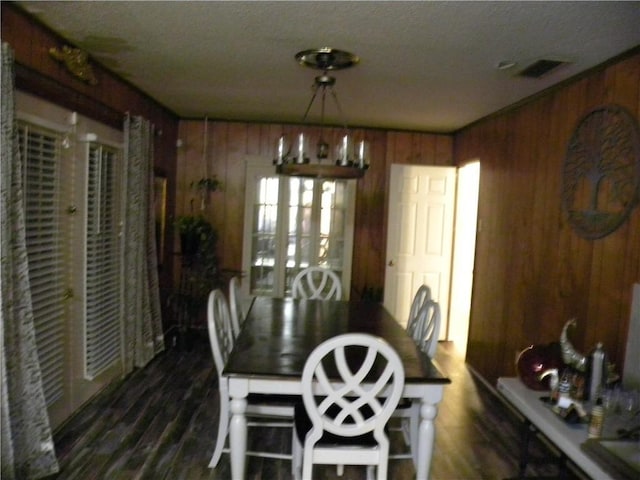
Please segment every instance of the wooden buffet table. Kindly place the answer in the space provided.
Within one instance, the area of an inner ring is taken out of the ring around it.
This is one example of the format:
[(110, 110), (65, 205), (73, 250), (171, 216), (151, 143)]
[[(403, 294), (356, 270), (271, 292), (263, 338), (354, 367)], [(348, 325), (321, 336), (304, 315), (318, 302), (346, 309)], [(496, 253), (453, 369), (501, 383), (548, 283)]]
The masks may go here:
[(434, 445), (435, 428), (434, 423), (437, 413), (437, 406), (443, 396), (444, 386), (450, 382), (427, 357), (422, 354), (406, 331), (380, 304), (371, 302), (279, 299), (268, 297), (257, 297), (253, 303), (223, 373), (229, 379), (230, 407), (231, 412), (230, 429), (231, 470), (234, 479), (245, 478), (247, 432), (246, 409), (246, 398), (249, 393), (280, 394), (284, 395), (301, 394), (301, 375), (306, 360), (311, 351), (323, 341), (337, 335), (350, 332), (364, 332), (384, 338), (399, 354), (403, 361), (405, 372), (404, 397), (420, 403), (420, 418), (418, 456), (415, 466), (418, 480), (428, 479)]

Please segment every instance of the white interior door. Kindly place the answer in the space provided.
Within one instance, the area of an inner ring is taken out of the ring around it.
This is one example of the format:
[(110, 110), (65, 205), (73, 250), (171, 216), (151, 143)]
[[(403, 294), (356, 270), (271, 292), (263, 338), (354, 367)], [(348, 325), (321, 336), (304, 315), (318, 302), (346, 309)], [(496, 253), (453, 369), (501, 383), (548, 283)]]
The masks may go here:
[(464, 356), (467, 344), (473, 279), (476, 234), (480, 171), (480, 161), (475, 161), (458, 168), (456, 204), (455, 233), (452, 269), (448, 340), (453, 342), (455, 348)]
[(406, 324), (413, 295), (423, 283), (430, 287), (433, 298), (440, 304), (442, 317), (440, 339), (446, 339), (448, 328), (448, 312), (450, 288), (453, 231), (455, 204), (456, 167), (401, 165), (393, 164), (391, 168), (388, 219), (388, 230), (384, 297), (384, 305), (402, 325)]

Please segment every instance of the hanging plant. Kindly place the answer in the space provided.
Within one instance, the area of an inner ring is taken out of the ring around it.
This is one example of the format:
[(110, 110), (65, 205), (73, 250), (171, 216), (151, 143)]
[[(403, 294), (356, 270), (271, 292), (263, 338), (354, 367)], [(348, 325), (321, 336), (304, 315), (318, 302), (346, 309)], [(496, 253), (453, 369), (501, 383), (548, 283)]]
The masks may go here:
[(204, 177), (198, 180), (191, 183), (191, 188), (195, 188), (199, 192), (208, 194), (216, 191), (221, 189), (222, 183), (215, 174), (211, 177)]
[(191, 182), (190, 186), (197, 191), (200, 199), (200, 209), (203, 211), (208, 203), (210, 193), (220, 190), (222, 186), (222, 182), (218, 179), (216, 175), (209, 177), (204, 177), (196, 181)]

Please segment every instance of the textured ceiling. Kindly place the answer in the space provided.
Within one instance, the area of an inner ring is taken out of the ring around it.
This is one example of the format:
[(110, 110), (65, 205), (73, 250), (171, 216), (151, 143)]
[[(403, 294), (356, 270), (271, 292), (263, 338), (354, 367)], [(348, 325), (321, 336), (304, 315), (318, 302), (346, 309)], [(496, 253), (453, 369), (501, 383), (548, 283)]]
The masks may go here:
[[(442, 132), (453, 131), (605, 61), (640, 44), (640, 2), (425, 2), (312, 2), (124, 1), (110, 2), (90, 1), (42, 2), (16, 2), (75, 45), (87, 50), (95, 60), (117, 73), (180, 116), (185, 117), (254, 121), (299, 122), (309, 101), (315, 71), (297, 64), (293, 56), (300, 50), (319, 47), (330, 47), (351, 51), (362, 59), (356, 67), (335, 73), (338, 98), (350, 125)], [(541, 57), (571, 62), (538, 79), (522, 78), (515, 74)], [(327, 122), (339, 124), (339, 114), (327, 103)], [(498, 70), (495, 65), (506, 60), (518, 63), (510, 69)], [(320, 109), (313, 108), (308, 118), (317, 122)]]

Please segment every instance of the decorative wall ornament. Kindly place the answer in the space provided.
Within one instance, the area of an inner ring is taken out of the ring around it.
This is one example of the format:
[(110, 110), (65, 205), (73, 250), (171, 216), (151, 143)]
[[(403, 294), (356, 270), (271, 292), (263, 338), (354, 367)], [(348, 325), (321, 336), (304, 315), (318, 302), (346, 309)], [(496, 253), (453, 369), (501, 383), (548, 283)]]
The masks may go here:
[(52, 57), (57, 60), (64, 63), (68, 71), (73, 75), (91, 85), (97, 85), (98, 82), (94, 74), (92, 67), (89, 63), (87, 53), (77, 48), (74, 48), (64, 45), (61, 50), (55, 47), (50, 48), (49, 52)]
[(568, 338), (567, 331), (568, 327), (572, 326), (576, 326), (577, 323), (575, 319), (570, 319), (565, 324), (561, 333), (560, 342), (562, 357), (565, 364), (570, 366), (581, 372), (585, 372), (587, 368), (587, 357), (576, 350)]
[(640, 199), (640, 132), (637, 121), (629, 111), (618, 105), (608, 105), (594, 109), (585, 114), (574, 131), (569, 143), (564, 163), (562, 192), (563, 208), (567, 215), (569, 223), (579, 236), (589, 239), (599, 239), (611, 233), (624, 223)]

